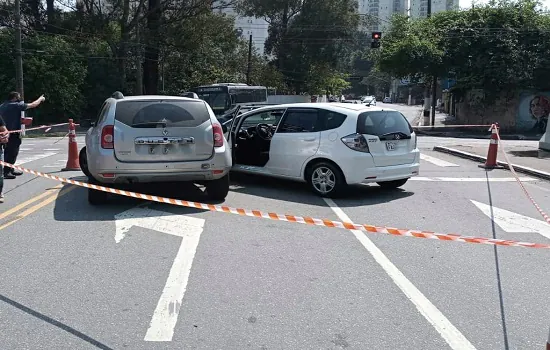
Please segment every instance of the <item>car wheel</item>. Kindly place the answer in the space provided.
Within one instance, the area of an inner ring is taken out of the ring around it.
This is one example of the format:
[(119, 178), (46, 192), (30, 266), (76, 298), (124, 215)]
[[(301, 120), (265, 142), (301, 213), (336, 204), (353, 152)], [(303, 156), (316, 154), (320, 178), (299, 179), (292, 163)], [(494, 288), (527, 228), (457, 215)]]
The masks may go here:
[(384, 188), (394, 189), (403, 186), (408, 180), (408, 178), (405, 179), (395, 180), (392, 181), (378, 182), (378, 186), (379, 185)]
[[(96, 206), (97, 205), (101, 205), (108, 201), (108, 193), (103, 191), (88, 188), (88, 200), (89, 204)], [(90, 185), (91, 184), (98, 185), (100, 184), (98, 182), (93, 180), (89, 180)]]
[(86, 147), (83, 147), (80, 152), (79, 155), (79, 164), (82, 171), (88, 178), (92, 178), (92, 177), (88, 169), (87, 156), (86, 151)]
[(207, 194), (210, 199), (217, 200), (224, 200), (227, 196), (229, 189), (230, 183), (229, 174), (226, 175), (219, 179), (205, 182), (205, 186)]
[(313, 165), (307, 174), (307, 180), (313, 192), (322, 197), (334, 197), (339, 195), (346, 186), (345, 177), (339, 168), (332, 164), (327, 162), (320, 162)]

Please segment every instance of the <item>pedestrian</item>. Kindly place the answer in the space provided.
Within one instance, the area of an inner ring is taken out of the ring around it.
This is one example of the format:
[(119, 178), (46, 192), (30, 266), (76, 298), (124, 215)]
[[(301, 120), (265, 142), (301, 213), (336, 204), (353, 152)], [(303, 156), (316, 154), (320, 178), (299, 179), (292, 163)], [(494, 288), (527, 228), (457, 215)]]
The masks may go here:
[[(4, 160), (6, 163), (15, 164), (22, 140), (22, 136), (20, 131), (22, 127), (21, 120), (21, 112), (38, 107), (45, 99), (44, 95), (41, 96), (33, 102), (28, 104), (21, 100), (21, 95), (17, 92), (10, 92), (7, 99), (0, 107), (0, 117), (2, 117), (6, 128), (10, 131), (19, 131), (10, 133), (4, 152)], [(13, 169), (9, 167), (3, 167), (3, 175), (4, 179), (13, 179), (17, 176), (22, 175), (22, 172)]]
[[(0, 116), (0, 160), (4, 160), (3, 156), (5, 144), (8, 142), (9, 137), (9, 133), (7, 128), (6, 128), (4, 120)], [(0, 165), (0, 203), (4, 203), (3, 186), (3, 167), (1, 163)]]

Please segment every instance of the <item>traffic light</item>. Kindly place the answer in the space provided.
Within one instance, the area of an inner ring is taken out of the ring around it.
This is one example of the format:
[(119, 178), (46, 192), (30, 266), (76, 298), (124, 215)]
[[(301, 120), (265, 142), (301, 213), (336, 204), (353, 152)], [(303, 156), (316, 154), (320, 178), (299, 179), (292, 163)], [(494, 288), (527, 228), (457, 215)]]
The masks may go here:
[(380, 41), (382, 34), (381, 32), (372, 32), (372, 35), (371, 48), (379, 48), (380, 46)]

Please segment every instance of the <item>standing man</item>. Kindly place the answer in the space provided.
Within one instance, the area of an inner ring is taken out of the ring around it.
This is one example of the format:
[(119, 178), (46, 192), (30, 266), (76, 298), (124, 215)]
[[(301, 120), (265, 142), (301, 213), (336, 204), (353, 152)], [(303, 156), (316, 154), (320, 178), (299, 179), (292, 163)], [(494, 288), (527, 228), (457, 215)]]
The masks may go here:
[[(0, 107), (0, 115), (3, 119), (8, 130), (21, 130), (22, 126), (21, 121), (21, 112), (37, 107), (46, 99), (43, 95), (32, 103), (27, 104), (21, 100), (21, 95), (17, 92), (10, 92), (7, 100)], [(20, 131), (14, 133), (10, 133), (8, 141), (5, 147), (4, 156), (4, 160), (6, 163), (15, 164), (22, 140)], [(5, 179), (15, 179), (16, 176), (22, 175), (22, 172), (13, 169), (8, 167), (3, 167), (3, 174)]]
[[(4, 149), (5, 145), (8, 141), (9, 135), (8, 130), (5, 125), (4, 121), (1, 116), (0, 118), (0, 160), (4, 161), (3, 160)], [(0, 203), (4, 203), (3, 186), (3, 167), (0, 163)]]

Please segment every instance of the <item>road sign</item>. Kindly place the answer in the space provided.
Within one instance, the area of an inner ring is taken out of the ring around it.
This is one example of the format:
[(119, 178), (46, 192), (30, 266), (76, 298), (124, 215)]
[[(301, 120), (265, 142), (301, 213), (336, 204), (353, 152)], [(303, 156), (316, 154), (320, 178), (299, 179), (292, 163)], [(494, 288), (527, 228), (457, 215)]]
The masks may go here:
[(136, 207), (115, 216), (116, 225), (115, 242), (120, 243), (133, 226), (140, 227), (180, 237), (182, 238), (180, 246), (175, 258), (162, 293), (145, 336), (144, 340), (159, 342), (172, 340), (175, 327), (181, 307), (194, 257), (203, 229), (205, 220), (198, 218), (164, 212), (141, 207)]
[(537, 233), (549, 239), (550, 239), (550, 225), (543, 221), (535, 219), (502, 209), (493, 206), (491, 210), (491, 206), (472, 200), (470, 201), (479, 208), (484, 214), (490, 218), (503, 230), (510, 233)]

